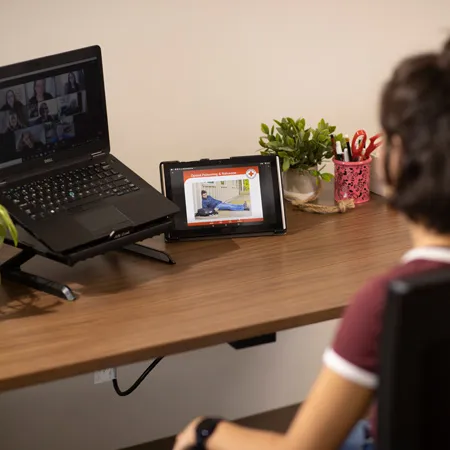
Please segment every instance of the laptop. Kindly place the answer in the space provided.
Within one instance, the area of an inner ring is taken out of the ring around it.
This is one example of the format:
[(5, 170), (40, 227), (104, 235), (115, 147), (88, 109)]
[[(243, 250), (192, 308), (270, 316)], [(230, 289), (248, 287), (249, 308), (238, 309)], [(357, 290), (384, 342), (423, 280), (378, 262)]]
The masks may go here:
[(111, 154), (109, 137), (101, 52), (99, 46), (86, 48), (15, 64), (0, 68), (0, 201), (8, 210), (14, 221), (54, 252), (66, 253), (87, 245), (95, 245), (103, 241), (119, 238), (163, 221), (170, 221), (179, 208)]

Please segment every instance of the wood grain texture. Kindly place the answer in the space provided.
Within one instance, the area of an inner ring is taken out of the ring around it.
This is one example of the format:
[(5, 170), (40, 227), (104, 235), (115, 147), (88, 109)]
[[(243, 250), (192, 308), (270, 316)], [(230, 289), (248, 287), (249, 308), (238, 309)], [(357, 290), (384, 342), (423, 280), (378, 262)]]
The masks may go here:
[[(72, 268), (39, 258), (26, 264), (25, 269), (70, 285), (80, 294), (80, 299), (72, 304), (5, 282), (0, 292), (0, 390), (6, 390), (77, 375), (107, 367), (124, 365), (142, 360), (319, 322), (339, 317), (351, 296), (366, 279), (396, 263), (408, 245), (406, 226), (402, 219), (388, 209), (382, 198), (374, 196), (371, 201), (344, 215), (321, 216), (295, 211), (288, 205), (288, 235), (281, 237), (268, 237), (172, 244), (167, 246), (178, 264), (171, 266), (127, 254), (113, 253), (86, 261)], [(16, 250), (3, 248), (0, 255), (4, 259)], [(165, 246), (163, 242), (153, 239), (151, 245)]]

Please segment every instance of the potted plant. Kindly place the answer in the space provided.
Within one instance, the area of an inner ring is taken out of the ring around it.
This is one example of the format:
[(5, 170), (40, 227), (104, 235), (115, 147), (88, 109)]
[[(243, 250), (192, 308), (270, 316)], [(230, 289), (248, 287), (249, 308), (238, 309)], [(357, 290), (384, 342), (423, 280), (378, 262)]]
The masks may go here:
[(0, 247), (6, 237), (9, 236), (13, 241), (16, 246), (18, 242), (18, 235), (17, 230), (8, 213), (4, 206), (0, 205)]
[[(284, 189), (284, 195), (287, 200), (307, 200), (316, 194), (321, 180), (329, 182), (334, 178), (332, 174), (323, 172), (324, 166), (320, 167), (324, 160), (332, 157), (333, 153), (331, 136), (337, 128), (330, 125), (322, 119), (318, 124), (317, 128), (307, 127), (304, 117), (297, 120), (287, 117), (280, 120), (274, 120), (277, 127), (273, 126), (269, 129), (269, 125), (261, 124), (261, 129), (264, 134), (258, 142), (262, 148), (261, 155), (278, 155), (280, 159), (283, 173)], [(341, 142), (342, 148), (347, 144), (342, 134), (335, 135), (335, 140)]]

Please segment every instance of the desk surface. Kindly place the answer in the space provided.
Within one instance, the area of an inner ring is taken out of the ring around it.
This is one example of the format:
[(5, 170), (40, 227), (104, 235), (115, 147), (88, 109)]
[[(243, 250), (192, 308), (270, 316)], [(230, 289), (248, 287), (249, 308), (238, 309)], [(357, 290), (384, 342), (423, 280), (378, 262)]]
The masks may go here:
[[(339, 317), (352, 294), (368, 277), (385, 270), (397, 261), (409, 244), (404, 221), (386, 207), (383, 199), (374, 195), (371, 201), (346, 214), (322, 216), (287, 209), (289, 232), (286, 236), (173, 244), (166, 246), (178, 264), (171, 266), (127, 254), (113, 253), (86, 261), (71, 268), (38, 257), (26, 264), (25, 269), (70, 285), (81, 296), (76, 302), (70, 303), (6, 282), (0, 289), (0, 391), (77, 375), (107, 367), (118, 366), (151, 358), (319, 322)], [(17, 250), (2, 248), (0, 255), (4, 259)]]

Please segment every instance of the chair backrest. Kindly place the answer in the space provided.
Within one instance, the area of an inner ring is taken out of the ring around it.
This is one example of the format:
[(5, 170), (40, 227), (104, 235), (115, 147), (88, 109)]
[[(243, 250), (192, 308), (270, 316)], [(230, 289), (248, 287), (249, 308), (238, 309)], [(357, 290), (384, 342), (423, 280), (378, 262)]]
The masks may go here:
[(450, 449), (450, 270), (446, 269), (424, 273), (414, 277), (395, 280), (390, 285), (381, 340), (380, 368), (378, 441), (377, 450), (427, 450)]

